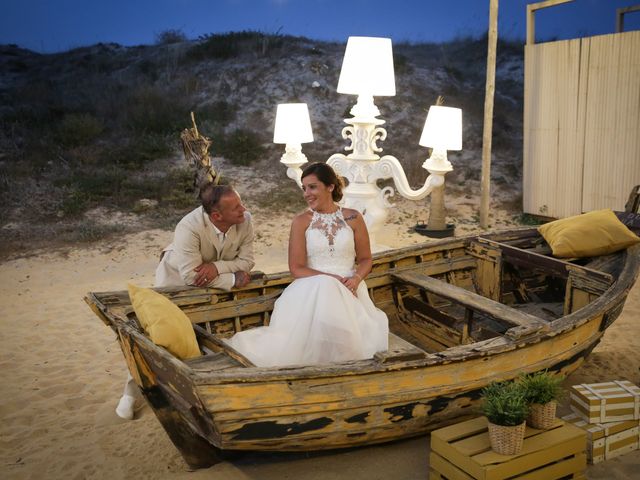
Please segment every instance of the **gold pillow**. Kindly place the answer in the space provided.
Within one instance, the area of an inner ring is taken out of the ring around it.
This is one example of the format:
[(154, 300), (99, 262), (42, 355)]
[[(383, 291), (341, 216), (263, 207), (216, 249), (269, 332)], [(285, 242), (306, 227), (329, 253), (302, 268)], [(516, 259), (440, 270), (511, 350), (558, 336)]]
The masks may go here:
[(129, 283), (128, 289), (131, 302), (141, 325), (154, 343), (165, 348), (175, 356), (181, 359), (186, 359), (200, 356), (200, 352), (194, 331), (191, 322), (184, 312), (176, 305), (163, 295), (147, 288), (138, 287)]
[(625, 226), (610, 209), (603, 209), (551, 222), (541, 226), (537, 229), (550, 246), (555, 257), (578, 257), (595, 256), (609, 254), (628, 247), (636, 243), (640, 242), (640, 238)]

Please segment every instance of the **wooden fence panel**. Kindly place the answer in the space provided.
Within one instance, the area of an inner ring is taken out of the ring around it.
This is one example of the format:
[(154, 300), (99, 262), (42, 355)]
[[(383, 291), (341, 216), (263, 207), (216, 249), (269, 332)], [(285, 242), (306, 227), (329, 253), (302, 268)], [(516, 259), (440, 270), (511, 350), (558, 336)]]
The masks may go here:
[(632, 187), (640, 182), (640, 31), (525, 46), (525, 74), (523, 176), (523, 206), (526, 213), (560, 218), (600, 208), (622, 210)]

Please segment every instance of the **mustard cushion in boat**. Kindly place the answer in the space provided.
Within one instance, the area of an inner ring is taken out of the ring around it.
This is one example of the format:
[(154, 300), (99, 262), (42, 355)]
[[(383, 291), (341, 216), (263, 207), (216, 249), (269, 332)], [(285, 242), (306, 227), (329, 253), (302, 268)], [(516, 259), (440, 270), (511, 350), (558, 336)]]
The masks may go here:
[(548, 223), (541, 226), (537, 229), (550, 246), (555, 257), (578, 257), (595, 256), (609, 254), (628, 247), (636, 243), (640, 242), (640, 238), (625, 226), (610, 209), (602, 209)]
[(175, 356), (181, 359), (186, 359), (200, 356), (200, 352), (194, 331), (191, 322), (184, 312), (176, 305), (163, 295), (147, 288), (138, 287), (129, 283), (128, 289), (131, 302), (141, 325), (154, 343), (165, 348)]

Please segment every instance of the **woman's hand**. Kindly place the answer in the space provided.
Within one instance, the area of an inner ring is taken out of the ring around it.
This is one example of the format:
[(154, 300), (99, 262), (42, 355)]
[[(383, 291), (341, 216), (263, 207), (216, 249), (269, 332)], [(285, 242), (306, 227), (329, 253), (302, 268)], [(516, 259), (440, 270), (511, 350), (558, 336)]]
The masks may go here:
[(356, 296), (356, 292), (360, 282), (361, 282), (361, 277), (357, 274), (352, 275), (354, 276), (348, 277), (343, 277), (341, 281), (344, 286), (349, 289), (354, 296)]

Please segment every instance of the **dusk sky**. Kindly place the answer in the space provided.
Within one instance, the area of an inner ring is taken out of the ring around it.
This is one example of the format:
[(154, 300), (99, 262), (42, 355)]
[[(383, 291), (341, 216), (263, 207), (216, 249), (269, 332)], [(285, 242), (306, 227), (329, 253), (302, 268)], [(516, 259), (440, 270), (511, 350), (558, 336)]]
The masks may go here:
[[(0, 44), (14, 44), (39, 52), (57, 52), (101, 42), (113, 42), (128, 46), (155, 43), (157, 34), (170, 29), (181, 30), (190, 40), (206, 34), (248, 30), (304, 36), (314, 39), (344, 42), (351, 35), (391, 37), (394, 42), (439, 42), (467, 36), (479, 36), (487, 29), (489, 0), (161, 0), (0, 0)], [(574, 0), (574, 2), (539, 11), (536, 15), (537, 40), (574, 38), (615, 32), (615, 8), (640, 4), (639, 0)], [(525, 5), (539, 0), (500, 0), (499, 21), (499, 36), (511, 39), (525, 39)], [(625, 31), (640, 29), (640, 11), (625, 16)]]

